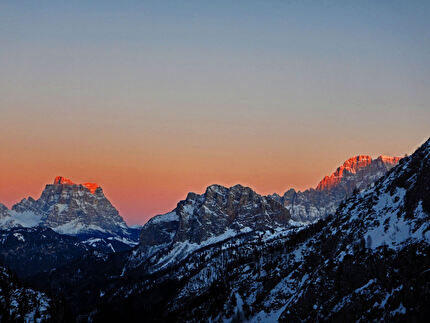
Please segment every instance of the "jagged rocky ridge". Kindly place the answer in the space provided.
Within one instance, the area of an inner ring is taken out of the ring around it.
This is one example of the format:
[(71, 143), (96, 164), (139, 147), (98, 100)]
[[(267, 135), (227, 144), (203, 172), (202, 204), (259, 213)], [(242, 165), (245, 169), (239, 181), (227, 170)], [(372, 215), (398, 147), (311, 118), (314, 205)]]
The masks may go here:
[[(416, 322), (425, 321), (430, 313), (428, 306), (430, 299), (430, 257), (430, 139), (411, 156), (404, 159), (371, 187), (355, 194), (338, 208), (336, 213), (308, 226), (245, 232), (196, 250), (171, 266), (152, 273), (143, 264), (124, 272), (120, 261), (107, 272), (105, 282), (92, 290), (92, 301), (101, 305), (86, 312), (96, 321), (119, 318), (137, 322), (144, 317), (151, 321), (203, 321), (224, 322), (247, 321), (251, 322), (277, 320), (284, 322), (321, 321), (339, 322), (352, 321), (405, 321)], [(72, 288), (80, 287), (79, 294), (91, 293), (83, 282), (90, 277), (89, 272), (70, 280), (70, 275), (83, 265), (76, 264), (69, 274), (54, 273), (49, 279), (60, 286)], [(93, 266), (101, 266), (105, 260), (93, 258)]]
[[(339, 216), (345, 207), (355, 204), (360, 211), (364, 202), (356, 197), (378, 188), (380, 180), (373, 188), (355, 195), (340, 208), (338, 214), (306, 226), (291, 225), (290, 216), (277, 198), (260, 196), (248, 188), (239, 186), (228, 188), (215, 185), (201, 195), (191, 193), (173, 212), (156, 217), (145, 226), (154, 225), (154, 230), (142, 231), (141, 245), (133, 251), (102, 256), (91, 254), (78, 258), (52, 271), (41, 272), (29, 281), (41, 288), (51, 288), (61, 297), (65, 297), (74, 310), (73, 315), (89, 315), (94, 321), (119, 320), (141, 321), (143, 316), (149, 321), (203, 321), (210, 318), (214, 321), (251, 321), (277, 319), (292, 321), (315, 320), (323, 321), (368, 320), (399, 320), (413, 317), (416, 321), (428, 314), (423, 306), (428, 300), (428, 294), (418, 287), (428, 285), (428, 276), (423, 268), (428, 267), (428, 230), (421, 224), (428, 222), (428, 211), (417, 225), (420, 235), (390, 243), (400, 224), (390, 220), (384, 245), (373, 236), (361, 238), (376, 222), (364, 213), (358, 216), (366, 219), (361, 227), (349, 221), (349, 215)], [(416, 178), (427, 172), (427, 179), (417, 181), (415, 192), (418, 196), (428, 182), (428, 165)], [(370, 285), (372, 289), (373, 301), (381, 300), (378, 306), (366, 301)], [(401, 208), (403, 201), (415, 201), (406, 194), (404, 199), (393, 197)], [(351, 317), (355, 313), (361, 313), (363, 308), (370, 311), (363, 318)], [(301, 296), (313, 290), (314, 285), (320, 289), (306, 299)], [(418, 198), (418, 204), (428, 208), (428, 200)], [(419, 165), (420, 157), (414, 158), (411, 165)], [(339, 236), (339, 226), (349, 234)], [(414, 174), (410, 173), (399, 177), (414, 178)], [(412, 211), (414, 203), (406, 203)], [(156, 247), (148, 252), (145, 246)], [(407, 281), (413, 282), (408, 285), (398, 284)], [(415, 292), (406, 290), (412, 285)], [(388, 274), (388, 282), (383, 278)], [(326, 279), (332, 283), (325, 285)], [(257, 223), (252, 220), (256, 215)]]
[(207, 188), (205, 193), (201, 195), (189, 193), (186, 200), (179, 202), (175, 210), (169, 213), (154, 217), (142, 228), (139, 247), (130, 259), (129, 267), (133, 268), (143, 263), (149, 271), (154, 271), (175, 263), (181, 260), (194, 251), (200, 248), (229, 238), (236, 235), (248, 232), (274, 230), (287, 227), (290, 220), (290, 215), (287, 209), (283, 207), (281, 203), (269, 196), (261, 196), (248, 187), (238, 185), (228, 188), (218, 185), (212, 185)]
[(399, 162), (400, 158), (396, 157), (380, 156), (374, 159), (366, 155), (358, 155), (345, 161), (343, 165), (337, 168), (335, 172), (329, 176), (325, 176), (320, 182), (315, 189), (309, 189), (302, 192), (291, 189), (286, 192), (281, 196), (275, 194), (272, 196), (282, 203), (290, 212), (293, 220), (300, 222), (313, 222), (335, 212), (340, 202), (351, 195), (355, 189), (362, 190), (373, 184), (378, 179)]
[(136, 245), (138, 231), (128, 227), (116, 209), (104, 195), (101, 187), (94, 183), (76, 184), (64, 177), (57, 176), (52, 184), (48, 184), (43, 191), (40, 198), (36, 200), (31, 197), (22, 200), (13, 206), (11, 211), (0, 205), (0, 228), (29, 227), (39, 226), (52, 229), (58, 233), (76, 236), (92, 245), (100, 244), (107, 245), (106, 239), (114, 239), (121, 243), (131, 246)]
[(169, 213), (152, 218), (142, 229), (139, 248), (131, 257), (129, 266), (133, 268), (144, 262), (147, 270), (154, 271), (172, 264), (184, 258), (198, 248), (221, 241), (234, 235), (254, 231), (278, 230), (292, 225), (296, 226), (314, 222), (334, 212), (341, 201), (351, 195), (354, 190), (361, 190), (372, 184), (399, 161), (399, 157), (391, 157), (381, 156), (373, 160), (370, 156), (364, 156), (360, 155), (349, 159), (330, 176), (326, 176), (318, 185), (316, 189), (310, 189), (300, 193), (290, 189), (282, 197), (276, 194), (265, 196), (261, 196), (249, 188), (238, 185), (228, 188), (218, 185), (210, 185), (204, 194), (189, 193), (186, 199), (178, 203), (177, 208)]

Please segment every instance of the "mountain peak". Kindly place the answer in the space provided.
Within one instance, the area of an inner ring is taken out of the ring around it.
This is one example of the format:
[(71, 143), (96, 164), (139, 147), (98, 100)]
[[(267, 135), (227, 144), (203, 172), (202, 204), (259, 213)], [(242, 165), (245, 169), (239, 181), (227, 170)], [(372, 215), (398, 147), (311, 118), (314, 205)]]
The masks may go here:
[(96, 189), (100, 187), (101, 186), (96, 183), (83, 183), (82, 185), (85, 187), (93, 194), (95, 193)]
[[(14, 205), (10, 216), (14, 216), (15, 223), (21, 224), (23, 216), (19, 214), (25, 214), (30, 213), (34, 215), (34, 221), (32, 217), (31, 222), (27, 221), (23, 226), (32, 226), (39, 225), (50, 228), (59, 233), (73, 235), (87, 234), (106, 235), (117, 235), (126, 237), (130, 236), (126, 224), (118, 211), (104, 195), (102, 190), (98, 184), (89, 182), (81, 184), (61, 176), (57, 176), (52, 184), (47, 184), (39, 199), (35, 200), (30, 197)], [(0, 204), (0, 217), (4, 212)]]
[(388, 164), (386, 163), (394, 165), (398, 163), (401, 158), (399, 157), (395, 157), (389, 156), (381, 155), (376, 159)]
[(326, 176), (321, 180), (316, 189), (319, 190), (329, 189), (338, 184), (341, 180), (343, 176), (344, 171), (347, 171), (351, 173), (356, 173), (357, 170), (363, 167), (367, 166), (372, 162), (372, 158), (367, 155), (358, 155), (348, 159), (344, 162), (342, 166), (338, 167), (336, 171), (332, 174), (330, 176)]
[(362, 169), (371, 165), (374, 161), (378, 160), (385, 165), (389, 166), (393, 166), (398, 163), (401, 157), (382, 156), (384, 155), (379, 156), (378, 158), (373, 160), (371, 156), (365, 155), (358, 155), (348, 159), (344, 162), (342, 166), (338, 167), (334, 173), (329, 176), (325, 176), (316, 187), (316, 190), (323, 191), (321, 190), (330, 189), (339, 184), (344, 176), (344, 172), (347, 172), (351, 174), (355, 174)]
[(359, 155), (352, 157), (345, 161), (343, 165), (337, 169), (352, 170), (356, 170), (362, 167), (366, 166), (372, 162), (372, 160), (371, 156), (365, 155)]
[[(61, 176), (57, 176), (54, 180), (54, 185), (79, 185), (79, 184), (75, 184), (74, 182), (67, 178)], [(81, 185), (85, 187), (93, 194), (97, 191), (96, 190), (101, 186), (96, 183), (87, 182), (82, 184)]]
[(60, 185), (58, 184), (65, 185), (72, 185), (76, 184), (69, 179), (62, 176), (57, 176), (56, 178), (55, 176), (54, 183), (52, 184), (56, 185)]

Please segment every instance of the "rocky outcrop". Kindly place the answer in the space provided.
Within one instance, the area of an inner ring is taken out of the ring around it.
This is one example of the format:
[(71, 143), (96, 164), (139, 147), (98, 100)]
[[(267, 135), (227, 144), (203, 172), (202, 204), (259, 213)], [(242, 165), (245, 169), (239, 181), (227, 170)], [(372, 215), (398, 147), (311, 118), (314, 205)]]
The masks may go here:
[(56, 178), (55, 176), (54, 183), (52, 184), (57, 185), (75, 185), (75, 183), (74, 183), (69, 179), (61, 176), (57, 176)]
[(227, 239), (236, 235), (251, 232), (271, 230), (314, 222), (334, 212), (340, 203), (353, 193), (355, 189), (361, 190), (371, 185), (398, 162), (400, 158), (381, 156), (373, 160), (370, 156), (357, 156), (349, 159), (331, 175), (325, 177), (315, 189), (310, 189), (303, 192), (297, 192), (293, 189), (289, 190), (282, 196), (276, 194), (268, 196), (261, 196), (250, 188), (237, 185), (229, 188), (219, 185), (212, 185), (207, 188), (204, 194), (189, 193), (186, 199), (178, 203), (176, 208), (172, 212), (152, 218), (141, 230), (139, 251), (130, 259), (133, 267), (145, 261), (152, 270), (169, 265), (182, 259), (199, 248)]
[(71, 234), (76, 234), (94, 231), (122, 234), (128, 228), (116, 209), (104, 195), (101, 187), (96, 184), (97, 186), (93, 192), (87, 187), (83, 185), (74, 183), (70, 180), (63, 177), (56, 177), (53, 184), (47, 184), (40, 198), (37, 201), (30, 197), (21, 201), (13, 206), (12, 210), (18, 213), (31, 212), (40, 217), (42, 225), (51, 228), (60, 233)]
[(303, 192), (297, 191), (291, 189), (282, 196), (276, 195), (272, 195), (277, 199), (290, 211), (293, 220), (299, 222), (313, 222), (330, 214), (334, 213), (339, 204), (348, 197), (356, 190), (363, 190), (371, 185), (399, 162), (400, 158), (396, 157), (380, 156), (374, 160), (370, 156), (360, 155), (349, 159), (332, 174), (323, 178), (315, 189), (309, 189)]
[(208, 187), (203, 195), (189, 194), (186, 200), (179, 202), (176, 209), (179, 219), (178, 229), (174, 241), (182, 242), (187, 241), (198, 244), (212, 237), (224, 234), (226, 230), (230, 229), (236, 232), (256, 230), (263, 231), (281, 226), (287, 225), (290, 219), (289, 212), (279, 203), (270, 197), (265, 197), (258, 194), (248, 187), (237, 185), (229, 188), (219, 185), (212, 185)]
[(0, 219), (5, 217), (8, 216), (9, 209), (4, 205), (1, 202), (0, 205)]
[(356, 187), (360, 188), (364, 188), (375, 180), (370, 176), (376, 176), (381, 172), (380, 176), (399, 162), (400, 158), (396, 157), (380, 156), (374, 160), (369, 156), (363, 155), (359, 155), (349, 159), (332, 174), (323, 178), (317, 186), (316, 189), (318, 191), (335, 189), (340, 183), (346, 183), (352, 177), (354, 183), (350, 183), (353, 185), (347, 185), (350, 192)]
[(338, 168), (334, 173), (329, 176), (325, 176), (316, 187), (317, 191), (333, 189), (337, 185), (338, 185), (344, 176), (344, 172), (347, 172), (351, 174), (356, 174), (358, 170), (370, 165), (373, 159), (369, 156), (364, 155), (360, 155), (351, 158), (344, 162), (344, 164)]
[(118, 211), (105, 196), (101, 187), (95, 183), (76, 184), (71, 180), (61, 176), (57, 176), (52, 184), (47, 184), (39, 199), (35, 200), (31, 197), (22, 200), (9, 210), (0, 204), (0, 228), (31, 227), (39, 226), (52, 229), (58, 233), (69, 235), (78, 236), (83, 240), (95, 245), (99, 245), (101, 250), (108, 249), (114, 251), (122, 250), (126, 247), (137, 245), (139, 230), (128, 228)]
[(418, 322), (424, 320), (430, 314), (427, 305), (430, 300), (428, 269), (430, 265), (429, 257), (430, 245), (430, 139), (412, 155), (403, 159), (372, 187), (354, 195), (341, 206), (323, 229), (314, 239), (315, 243), (308, 245), (314, 250), (305, 261), (308, 265), (316, 254), (322, 259), (314, 266), (310, 276), (323, 279), (310, 279), (304, 282), (280, 317), (280, 321), (292, 322), (306, 320), (313, 321), (317, 320), (342, 322), (347, 321), (403, 321)]
[[(172, 212), (154, 217), (143, 227), (140, 247), (126, 253), (112, 254), (106, 257), (85, 258), (40, 277), (41, 287), (50, 286), (61, 295), (67, 295), (69, 304), (80, 314), (87, 315), (93, 321), (141, 321), (142, 317), (161, 322), (309, 322), (383, 322), (422, 322), (429, 318), (430, 218), (430, 140), (413, 155), (405, 158), (372, 185), (361, 191), (356, 191), (340, 205), (337, 212), (316, 222), (298, 226), (290, 225), (289, 216), (278, 216), (285, 208), (279, 201), (282, 197), (262, 197), (249, 189), (238, 186), (227, 188), (216, 185), (209, 186), (203, 195), (191, 193)], [(350, 172), (345, 170), (340, 185)]]
[(146, 262), (152, 266), (151, 270), (179, 261), (195, 250), (208, 245), (245, 233), (258, 231), (263, 232), (288, 226), (290, 215), (287, 209), (280, 203), (269, 196), (261, 196), (248, 187), (237, 185), (229, 188), (219, 185), (210, 185), (203, 194), (189, 193), (186, 199), (179, 202), (177, 206), (172, 212), (154, 217), (143, 227), (140, 238), (139, 250), (131, 259), (133, 266)]
[[(225, 322), (424, 322), (429, 317), (430, 245), (430, 139), (411, 156), (403, 159), (372, 186), (354, 194), (339, 207), (336, 213), (309, 225), (297, 227), (287, 226), (280, 230), (251, 233), (246, 236), (237, 235), (229, 239), (197, 250), (186, 258), (163, 270), (148, 276), (125, 272), (125, 278), (105, 296), (105, 304), (94, 318), (101, 321), (114, 317), (137, 321), (139, 317), (150, 317), (156, 321), (198, 322), (202, 321)], [(145, 308), (137, 316), (124, 308)], [(135, 271), (142, 272), (142, 266)], [(180, 222), (180, 216), (174, 220)]]
[[(77, 185), (69, 179), (61, 176), (57, 176), (54, 180), (54, 185)], [(80, 184), (85, 187), (93, 194), (94, 194), (97, 189), (97, 188), (101, 187), (96, 183), (92, 183), (88, 182), (86, 183)]]

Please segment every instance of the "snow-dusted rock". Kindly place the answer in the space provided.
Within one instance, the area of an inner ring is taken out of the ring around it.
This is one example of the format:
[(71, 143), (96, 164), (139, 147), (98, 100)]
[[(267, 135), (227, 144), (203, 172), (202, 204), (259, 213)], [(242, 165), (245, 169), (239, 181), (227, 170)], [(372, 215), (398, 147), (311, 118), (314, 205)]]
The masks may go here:
[[(144, 313), (153, 315), (161, 320), (171, 318), (180, 321), (242, 322), (277, 321), (285, 322), (322, 321), (344, 322), (349, 321), (425, 321), (430, 313), (428, 306), (430, 295), (428, 291), (430, 259), (430, 139), (411, 156), (401, 160), (399, 164), (366, 189), (354, 192), (349, 199), (342, 203), (334, 214), (314, 223), (295, 227), (291, 225), (281, 226), (273, 230), (250, 231), (241, 235), (237, 234), (206, 246), (203, 238), (199, 247), (161, 270), (133, 281), (136, 272), (145, 273), (145, 261), (132, 271), (122, 271), (129, 280), (127, 284), (120, 283), (110, 291), (105, 291), (104, 298), (108, 304), (116, 304), (127, 298), (127, 304), (153, 304), (159, 310), (155, 313), (149, 309)], [(191, 195), (183, 205), (190, 220), (205, 204), (201, 195)], [(183, 215), (176, 212), (154, 218), (153, 226), (159, 223), (175, 223), (175, 228), (165, 231), (172, 233), (174, 240)], [(172, 250), (178, 253), (191, 246), (191, 242), (179, 240), (164, 253), (157, 253), (154, 258), (165, 260)], [(216, 188), (215, 201), (225, 201), (222, 188)], [(101, 317), (109, 317), (111, 308), (107, 306)], [(158, 301), (153, 301), (160, 294), (160, 290), (166, 291)]]
[(399, 162), (400, 158), (396, 157), (380, 156), (375, 159), (365, 155), (360, 155), (351, 158), (344, 162), (342, 166), (338, 167), (334, 173), (322, 179), (315, 189), (309, 189), (303, 192), (297, 191), (291, 189), (282, 196), (274, 194), (273, 196), (283, 203), (290, 212), (294, 221), (307, 223), (316, 221), (330, 214), (334, 213), (339, 204), (353, 193), (354, 189), (362, 190), (370, 186), (378, 179)]
[[(138, 229), (129, 228), (117, 210), (105, 196), (101, 187), (95, 183), (74, 184), (70, 179), (58, 176), (53, 183), (46, 185), (39, 199), (35, 200), (31, 197), (22, 200), (9, 210), (0, 204), (0, 229), (23, 227), (29, 228), (39, 226), (53, 229), (56, 233), (81, 237), (85, 240), (92, 238), (115, 238), (129, 246), (136, 246), (138, 238)], [(119, 250), (124, 249), (120, 246)]]
[(13, 206), (11, 211), (6, 211), (9, 219), (3, 219), (3, 228), (7, 223), (8, 226), (19, 225), (26, 227), (31, 227), (39, 224), (43, 226), (51, 228), (60, 233), (74, 235), (96, 231), (104, 233), (119, 234), (123, 234), (127, 231), (127, 227), (124, 221), (115, 208), (104, 195), (102, 188), (98, 185), (93, 183), (75, 184), (70, 180), (60, 176), (56, 177), (53, 184), (48, 184), (43, 191), (40, 198), (36, 200), (31, 197), (22, 200)]
[(177, 206), (172, 212), (152, 218), (142, 229), (139, 248), (131, 260), (134, 266), (144, 262), (153, 266), (151, 270), (177, 262), (196, 250), (203, 247), (247, 232), (273, 230), (280, 227), (285, 227), (289, 225), (290, 216), (288, 210), (270, 196), (261, 196), (248, 187), (237, 185), (229, 188), (218, 185), (210, 185), (204, 194), (189, 193), (186, 199), (179, 202)]

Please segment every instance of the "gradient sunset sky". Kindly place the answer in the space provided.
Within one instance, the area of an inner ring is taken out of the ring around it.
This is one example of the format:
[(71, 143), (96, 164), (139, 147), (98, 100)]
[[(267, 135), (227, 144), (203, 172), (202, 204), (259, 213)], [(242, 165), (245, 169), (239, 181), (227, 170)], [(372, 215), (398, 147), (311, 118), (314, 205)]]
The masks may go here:
[(190, 191), (202, 193), (207, 185), (216, 183), (230, 186), (239, 183), (250, 186), (260, 193), (281, 193), (290, 188), (303, 189), (315, 186), (322, 177), (331, 173), (346, 159), (357, 154), (402, 156), (413, 151), (430, 136), (430, 1), (92, 1), (0, 1), (0, 202), (10, 206), (28, 195), (38, 198), (45, 185), (60, 174), (77, 182), (98, 182), (129, 224), (144, 223), (152, 216), (169, 211)]

